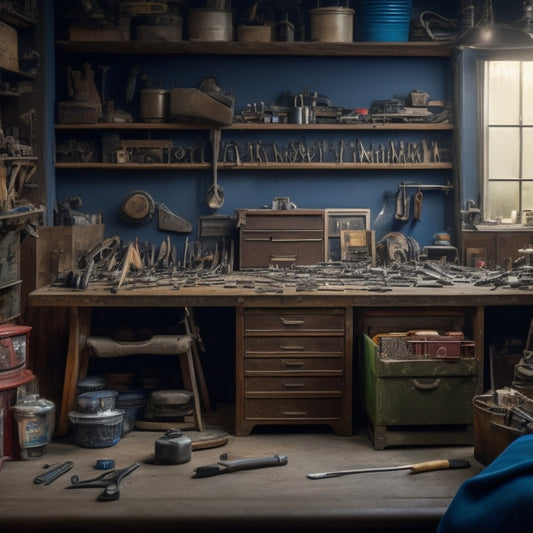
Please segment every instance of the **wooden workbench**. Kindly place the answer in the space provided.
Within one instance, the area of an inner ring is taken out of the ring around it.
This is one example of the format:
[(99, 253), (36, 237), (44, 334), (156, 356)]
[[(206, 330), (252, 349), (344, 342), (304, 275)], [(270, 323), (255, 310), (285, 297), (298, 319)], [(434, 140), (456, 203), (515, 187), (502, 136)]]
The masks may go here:
[(361, 309), (380, 308), (425, 309), (436, 308), (458, 308), (467, 309), (472, 322), (471, 335), (476, 345), (475, 353), (480, 362), (480, 386), (483, 378), (484, 340), (484, 309), (488, 306), (525, 306), (533, 304), (533, 293), (530, 289), (495, 288), (491, 286), (474, 286), (466, 285), (434, 287), (396, 287), (391, 289), (341, 286), (328, 286), (318, 290), (298, 291), (293, 287), (284, 287), (271, 292), (246, 288), (246, 284), (235, 286), (234, 281), (239, 278), (239, 273), (234, 273), (228, 283), (173, 287), (155, 284), (143, 288), (126, 286), (114, 293), (107, 282), (91, 282), (87, 289), (81, 290), (50, 286), (33, 291), (29, 296), (28, 305), (35, 311), (39, 308), (61, 308), (68, 313), (68, 342), (63, 389), (57, 431), (59, 435), (65, 435), (67, 430), (67, 414), (74, 407), (75, 395), (75, 383), (86, 370), (85, 339), (90, 333), (92, 308), (99, 308), (202, 307), (264, 308), (309, 307), (324, 309), (338, 307)]

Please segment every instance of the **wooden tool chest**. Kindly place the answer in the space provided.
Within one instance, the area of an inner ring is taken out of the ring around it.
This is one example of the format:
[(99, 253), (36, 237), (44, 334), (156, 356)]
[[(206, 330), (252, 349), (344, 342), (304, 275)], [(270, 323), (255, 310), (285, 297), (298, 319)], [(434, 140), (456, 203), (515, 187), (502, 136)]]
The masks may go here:
[(324, 233), (325, 235), (324, 211), (297, 209), (285, 210), (253, 209), (251, 210), (237, 210), (240, 246), (239, 261), (240, 268), (255, 268), (275, 266), (308, 265), (324, 261), (325, 246)]
[(237, 313), (236, 414), (236, 435), (246, 435), (257, 425), (323, 424), (331, 426), (338, 435), (351, 435), (352, 429), (352, 327), (351, 308), (240, 308)]

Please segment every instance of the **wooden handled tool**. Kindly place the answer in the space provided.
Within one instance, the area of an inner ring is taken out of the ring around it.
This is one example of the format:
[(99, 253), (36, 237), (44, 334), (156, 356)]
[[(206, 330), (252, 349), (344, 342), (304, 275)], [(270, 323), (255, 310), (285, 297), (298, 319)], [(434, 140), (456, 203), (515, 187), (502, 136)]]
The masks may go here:
[(368, 473), (399, 470), (410, 470), (410, 474), (446, 469), (451, 469), (468, 468), (471, 464), (466, 460), (435, 460), (419, 463), (399, 466), (379, 467), (365, 468), (326, 472), (319, 473), (307, 474), (308, 479), (321, 479), (361, 473)]

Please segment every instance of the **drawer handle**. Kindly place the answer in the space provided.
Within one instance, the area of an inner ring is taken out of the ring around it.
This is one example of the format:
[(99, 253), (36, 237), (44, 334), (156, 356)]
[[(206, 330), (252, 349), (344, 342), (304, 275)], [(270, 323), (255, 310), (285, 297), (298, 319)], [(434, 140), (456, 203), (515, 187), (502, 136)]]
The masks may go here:
[(287, 416), (307, 416), (308, 413), (303, 411), (300, 412), (296, 411), (282, 411), (282, 415)]
[(280, 317), (280, 319), (283, 325), (289, 326), (302, 325), (306, 322), (305, 321), (301, 319), (289, 319), (282, 317)]
[(300, 368), (304, 366), (304, 361), (296, 361), (282, 360), (282, 365), (286, 367), (293, 367)]
[(440, 378), (437, 378), (436, 380), (431, 383), (422, 383), (417, 380), (418, 379), (413, 379), (413, 383), (415, 388), (421, 390), (433, 390), (437, 389), (440, 385)]
[(296, 262), (297, 258), (297, 255), (272, 255), (271, 253), (270, 262)]
[(284, 387), (287, 388), (300, 388), (304, 387), (305, 384), (302, 382), (293, 382), (285, 380), (282, 380), (281, 382)]
[(280, 345), (280, 349), (289, 351), (300, 351), (304, 350), (304, 346), (298, 345)]

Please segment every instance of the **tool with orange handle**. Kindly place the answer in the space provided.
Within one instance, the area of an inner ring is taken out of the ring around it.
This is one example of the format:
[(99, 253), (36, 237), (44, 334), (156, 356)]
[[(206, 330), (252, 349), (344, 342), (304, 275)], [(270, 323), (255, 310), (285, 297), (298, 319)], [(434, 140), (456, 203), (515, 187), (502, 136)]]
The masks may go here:
[(470, 467), (470, 463), (466, 460), (436, 460), (413, 464), (408, 465), (379, 467), (344, 470), (318, 473), (307, 474), (308, 479), (321, 479), (363, 473), (368, 473), (399, 470), (410, 470), (410, 474), (414, 474), (431, 471), (447, 469), (457, 469)]

